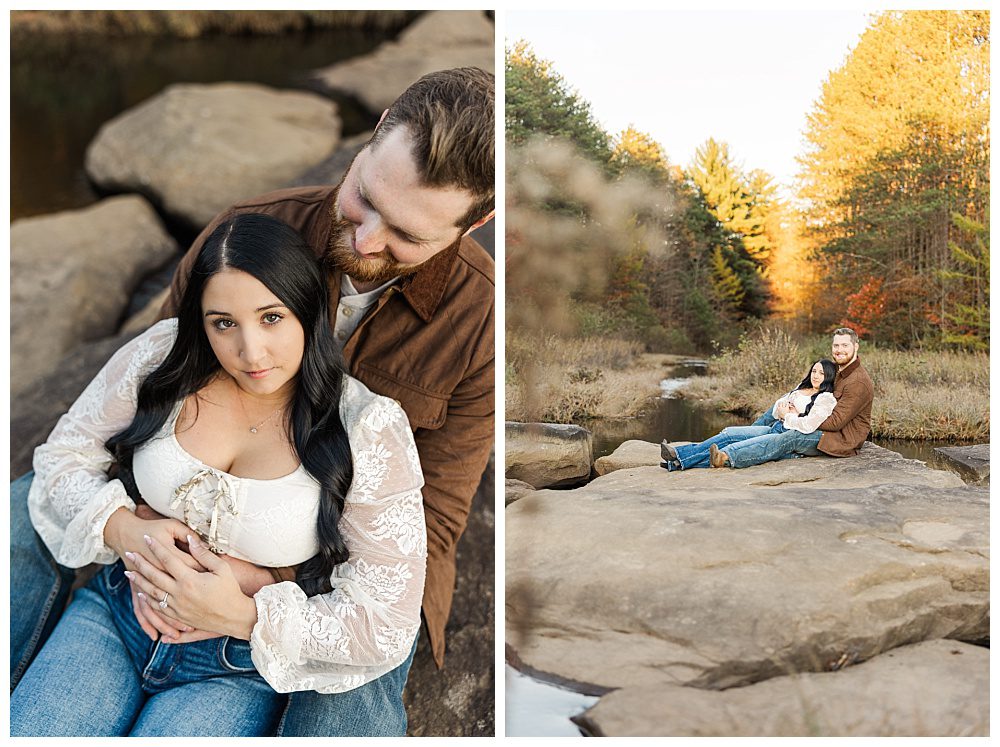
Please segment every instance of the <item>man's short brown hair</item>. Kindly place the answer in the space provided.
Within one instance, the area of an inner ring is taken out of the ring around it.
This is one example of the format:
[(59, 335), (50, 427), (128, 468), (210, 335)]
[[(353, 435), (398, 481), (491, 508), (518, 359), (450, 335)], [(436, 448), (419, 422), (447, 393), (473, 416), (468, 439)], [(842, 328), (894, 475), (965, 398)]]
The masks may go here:
[(422, 179), (428, 186), (457, 187), (471, 192), (474, 199), (469, 210), (457, 223), (463, 232), (494, 209), (495, 147), (494, 76), (478, 68), (467, 67), (429, 73), (407, 88), (391, 106), (369, 143), (372, 148), (395, 127), (405, 124), (413, 141), (413, 155)]
[(859, 346), (859, 337), (855, 330), (846, 327), (842, 327), (837, 329), (833, 332), (833, 336), (849, 336), (855, 346)]

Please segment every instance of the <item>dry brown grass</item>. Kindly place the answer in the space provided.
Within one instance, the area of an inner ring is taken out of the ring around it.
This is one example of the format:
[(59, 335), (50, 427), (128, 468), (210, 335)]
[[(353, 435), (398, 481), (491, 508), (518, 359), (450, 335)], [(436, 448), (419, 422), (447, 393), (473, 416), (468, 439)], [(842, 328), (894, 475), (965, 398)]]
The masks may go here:
[[(875, 384), (871, 431), (875, 437), (923, 440), (984, 441), (989, 439), (989, 356), (981, 353), (906, 351), (871, 349), (862, 344), (861, 357)], [(800, 343), (779, 330), (765, 328), (748, 337), (738, 350), (725, 353), (712, 361), (708, 376), (695, 379), (682, 393), (686, 398), (698, 400), (709, 406), (750, 416), (763, 411), (782, 393), (800, 381), (810, 362), (818, 357), (829, 357), (826, 339)]]
[(513, 421), (576, 423), (589, 418), (622, 418), (638, 415), (659, 393), (658, 383), (671, 356), (644, 353), (641, 343), (607, 338), (562, 338), (552, 335), (531, 336), (507, 331), (506, 418)]

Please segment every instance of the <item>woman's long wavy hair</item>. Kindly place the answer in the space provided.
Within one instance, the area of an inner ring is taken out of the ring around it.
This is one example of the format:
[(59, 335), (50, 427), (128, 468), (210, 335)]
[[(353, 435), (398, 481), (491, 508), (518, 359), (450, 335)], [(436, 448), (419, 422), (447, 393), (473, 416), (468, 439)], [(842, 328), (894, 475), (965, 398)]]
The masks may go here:
[(811, 377), (811, 372), (816, 363), (821, 363), (824, 373), (824, 378), (816, 394), (812, 396), (808, 405), (802, 415), (807, 414), (811, 409), (815, 400), (821, 393), (828, 392), (832, 393), (834, 389), (834, 382), (837, 372), (837, 367), (835, 363), (828, 359), (821, 359), (811, 364), (805, 377), (795, 389), (807, 389), (812, 388)]
[(106, 441), (106, 448), (116, 457), (121, 481), (132, 499), (140, 498), (132, 470), (133, 451), (159, 433), (176, 403), (204, 388), (221, 369), (205, 333), (201, 303), (204, 288), (211, 277), (227, 268), (244, 271), (264, 284), (299, 319), (305, 334), (304, 352), (287, 423), (295, 450), (305, 469), (322, 487), (317, 529), (320, 553), (299, 566), (295, 579), (308, 596), (328, 592), (333, 568), (348, 559), (349, 553), (338, 526), (353, 476), (353, 463), (348, 437), (338, 410), (343, 389), (345, 365), (329, 324), (327, 283), (315, 256), (298, 233), (282, 221), (263, 214), (243, 214), (223, 223), (209, 235), (196, 259), (178, 308), (178, 335), (164, 362), (144, 379), (138, 391), (137, 412), (129, 427)]

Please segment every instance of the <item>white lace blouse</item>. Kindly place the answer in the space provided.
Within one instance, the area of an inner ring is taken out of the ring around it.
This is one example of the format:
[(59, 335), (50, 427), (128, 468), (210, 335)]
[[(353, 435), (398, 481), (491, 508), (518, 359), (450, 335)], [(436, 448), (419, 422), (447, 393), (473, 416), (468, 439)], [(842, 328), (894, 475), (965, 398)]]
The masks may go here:
[[(832, 413), (835, 408), (837, 401), (833, 394), (828, 392), (824, 392), (817, 395), (811, 409), (807, 415), (800, 415), (790, 412), (783, 418), (783, 423), (786, 428), (808, 434), (814, 432)], [(794, 390), (776, 400), (773, 407), (777, 407), (780, 403), (787, 402), (794, 404), (799, 413), (803, 412), (808, 406), (812, 395), (805, 394), (798, 390)]]
[[(373, 394), (360, 381), (347, 377), (339, 410), (348, 433), (354, 462), (354, 476), (339, 526), (350, 553), (350, 560), (333, 570), (330, 593), (309, 597), (292, 581), (265, 586), (255, 596), (258, 618), (250, 639), (253, 662), (260, 673), (277, 692), (308, 690), (330, 693), (354, 689), (394, 669), (405, 660), (419, 629), (426, 556), (426, 534), (421, 494), (423, 479), (415, 444), (404, 412), (393, 400)], [(33, 479), (28, 500), (32, 523), (58, 562), (70, 567), (116, 562), (117, 556), (103, 541), (104, 526), (118, 507), (136, 508), (120, 480), (107, 478), (112, 458), (103, 443), (132, 422), (139, 383), (164, 359), (176, 336), (176, 319), (159, 322), (116, 353), (57, 424), (47, 442), (35, 449)], [(207, 466), (183, 450), (173, 436), (178, 405), (159, 434), (134, 453), (133, 470), (142, 495), (156, 511), (187, 523), (218, 550), (262, 565), (279, 566), (299, 563), (315, 554), (319, 486), (303, 468), (276, 480), (243, 479)]]

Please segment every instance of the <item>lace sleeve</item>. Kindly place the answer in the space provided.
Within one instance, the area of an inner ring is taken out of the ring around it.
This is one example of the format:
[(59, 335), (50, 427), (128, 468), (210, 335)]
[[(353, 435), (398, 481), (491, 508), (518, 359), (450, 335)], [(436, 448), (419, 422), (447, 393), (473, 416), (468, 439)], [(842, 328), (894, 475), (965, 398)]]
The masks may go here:
[(423, 478), (413, 436), (403, 410), (394, 401), (366, 393), (371, 400), (349, 427), (354, 464), (354, 478), (340, 524), (351, 558), (332, 572), (332, 592), (308, 598), (292, 581), (264, 587), (255, 597), (259, 617), (251, 636), (252, 657), (257, 669), (272, 687), (279, 692), (310, 690), (329, 693), (352, 690), (394, 669), (406, 659), (419, 629), (427, 550), (425, 522), (421, 494)]
[(75, 569), (93, 562), (109, 564), (118, 558), (102, 539), (108, 516), (122, 506), (134, 511), (135, 506), (119, 480), (109, 480), (107, 473), (113, 458), (104, 446), (106, 440), (126, 427), (134, 417), (138, 385), (166, 356), (176, 335), (176, 319), (161, 321), (117, 351), (58, 422), (46, 442), (35, 450), (33, 460), (34, 475), (27, 500), (33, 525), (58, 563)]
[(832, 393), (824, 392), (817, 396), (808, 414), (803, 416), (792, 413), (788, 413), (783, 421), (786, 428), (804, 433), (812, 433), (828, 418), (838, 402)]

